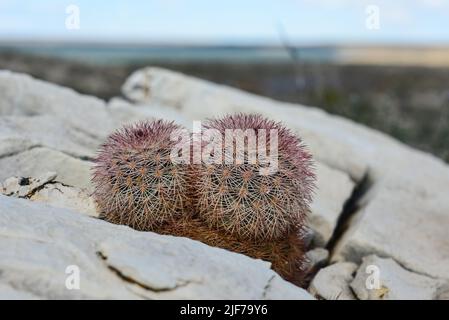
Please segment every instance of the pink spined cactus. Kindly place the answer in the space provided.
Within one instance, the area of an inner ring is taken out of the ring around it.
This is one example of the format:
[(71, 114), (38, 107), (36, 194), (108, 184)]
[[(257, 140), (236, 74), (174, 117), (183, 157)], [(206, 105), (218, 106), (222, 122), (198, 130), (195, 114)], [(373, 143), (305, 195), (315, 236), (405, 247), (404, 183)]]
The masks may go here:
[[(212, 227), (221, 229), (244, 239), (250, 239), (256, 241), (268, 241), (282, 238), (291, 233), (305, 229), (305, 220), (310, 210), (309, 205), (312, 200), (313, 191), (315, 186), (315, 179), (311, 154), (307, 151), (300, 138), (294, 134), (280, 123), (265, 118), (259, 115), (238, 114), (226, 116), (220, 119), (209, 120), (204, 124), (205, 129), (217, 129), (225, 140), (225, 129), (255, 130), (256, 137), (259, 129), (266, 129), (267, 150), (270, 150), (270, 128), (278, 131), (278, 171), (270, 175), (260, 175), (261, 163), (250, 164), (247, 160), (242, 164), (202, 164), (195, 167), (192, 181), (195, 187), (195, 201), (198, 215)], [(246, 149), (246, 155), (254, 151)], [(235, 151), (234, 156), (240, 151)]]
[(162, 224), (178, 217), (189, 210), (190, 204), (189, 187), (188, 182), (189, 166), (176, 164), (171, 161), (170, 153), (175, 143), (170, 140), (170, 136), (173, 132), (183, 129), (172, 122), (158, 121), (147, 121), (124, 127), (112, 134), (100, 148), (99, 153), (94, 162), (92, 181), (95, 187), (94, 197), (103, 218), (108, 221), (119, 224), (125, 224), (139, 230), (153, 230)]

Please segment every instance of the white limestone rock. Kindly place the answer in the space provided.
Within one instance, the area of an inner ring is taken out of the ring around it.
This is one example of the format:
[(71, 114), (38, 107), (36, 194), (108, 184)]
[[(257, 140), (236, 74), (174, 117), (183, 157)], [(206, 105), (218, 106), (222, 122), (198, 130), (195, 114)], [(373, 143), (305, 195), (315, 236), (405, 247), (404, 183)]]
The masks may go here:
[(7, 157), (38, 147), (43, 147), (60, 151), (76, 158), (87, 160), (93, 158), (98, 147), (109, 134), (127, 123), (151, 119), (160, 118), (174, 121), (187, 127), (191, 127), (191, 122), (187, 121), (182, 115), (165, 106), (155, 105), (138, 108), (119, 98), (113, 99), (107, 104), (103, 101), (95, 97), (79, 94), (70, 89), (42, 81), (25, 74), (16, 73), (5, 70), (0, 70), (0, 91), (2, 95), (0, 102), (0, 158)]
[(77, 159), (55, 150), (37, 147), (12, 156), (0, 158), (0, 182), (12, 176), (25, 177), (37, 177), (43, 172), (56, 172), (59, 181), (67, 185), (90, 189), (91, 188), (90, 177), (91, 162)]
[(36, 300), (39, 298), (32, 294), (18, 290), (6, 284), (4, 284), (0, 283), (0, 300)]
[(5, 70), (0, 70), (0, 91), (2, 94), (2, 99), (0, 99), (0, 116), (29, 116), (50, 115), (78, 130), (81, 131), (95, 139), (103, 139), (114, 127), (114, 122), (109, 116), (106, 105), (102, 100), (92, 96), (83, 95), (75, 92), (74, 90), (42, 81), (25, 74), (16, 73)]
[[(27, 294), (43, 299), (139, 299), (143, 298), (162, 299), (309, 299), (313, 298), (305, 291), (283, 280), (269, 268), (269, 263), (217, 248), (213, 248), (199, 242), (184, 238), (158, 235), (150, 232), (139, 232), (124, 226), (115, 225), (68, 210), (54, 207), (35, 202), (0, 195), (0, 268), (2, 272), (0, 279), (0, 296), (5, 296), (4, 289), (9, 295), (12, 288), (20, 293), (23, 298)], [(66, 270), (68, 266), (80, 270), (80, 290), (68, 290), (66, 286), (67, 277)]]
[(353, 278), (353, 274), (357, 268), (356, 264), (349, 262), (339, 262), (326, 267), (320, 270), (313, 279), (308, 290), (313, 295), (318, 298), (322, 298), (328, 300), (354, 300), (355, 298), (351, 290), (349, 285)]
[(309, 222), (311, 227), (315, 233), (314, 242), (316, 246), (324, 247), (330, 239), (333, 233), (340, 215), (342, 213), (344, 204), (350, 197), (354, 187), (354, 183), (345, 173), (328, 167), (318, 162), (316, 164), (317, 186), (314, 198), (311, 207), (311, 213), (309, 217)]
[[(431, 170), (422, 163), (413, 173), (409, 171), (409, 179), (392, 176), (381, 180), (374, 185), (364, 200), (362, 206), (350, 222), (350, 228), (340, 240), (334, 251), (333, 261), (339, 261), (348, 260), (360, 263), (362, 257), (373, 253), (380, 256), (391, 257), (409, 270), (436, 278), (449, 279), (449, 257), (446, 253), (449, 247), (449, 236), (447, 229), (449, 222), (449, 200), (445, 192), (449, 183), (445, 166), (434, 166)], [(411, 156), (407, 161), (412, 161)]]
[(94, 217), (98, 217), (99, 215), (96, 209), (96, 205), (93, 198), (87, 190), (65, 185), (59, 182), (55, 181), (57, 174), (53, 172), (49, 172), (36, 177), (13, 177), (6, 179), (4, 183), (0, 185), (0, 193), (9, 196), (21, 198), (26, 198), (32, 201), (43, 202), (59, 208), (67, 208)]
[(96, 149), (99, 147), (100, 141), (79, 130), (75, 129), (69, 124), (51, 115), (40, 115), (35, 117), (19, 116), (6, 116), (0, 117), (0, 157), (19, 153), (25, 151), (29, 148), (38, 146), (45, 147), (63, 152), (74, 157), (86, 159), (94, 157)]
[(120, 98), (113, 98), (108, 102), (107, 106), (111, 116), (114, 120), (118, 127), (124, 124), (127, 124), (145, 120), (163, 119), (168, 121), (172, 121), (189, 129), (191, 129), (193, 123), (171, 108), (166, 106), (153, 104), (151, 105), (136, 105), (132, 104), (127, 101)]
[[(256, 112), (284, 123), (302, 137), (318, 161), (318, 192), (312, 206), (311, 225), (322, 247), (332, 233), (344, 202), (350, 195), (354, 181), (359, 184), (366, 176), (370, 183), (367, 193), (357, 200), (358, 210), (348, 223), (349, 227), (332, 252), (332, 261), (349, 261), (360, 263), (363, 257), (372, 254), (391, 257), (407, 270), (445, 281), (449, 280), (449, 258), (446, 253), (449, 246), (449, 235), (446, 230), (449, 223), (449, 201), (447, 195), (449, 180), (449, 167), (434, 157), (412, 149), (380, 133), (339, 117), (331, 116), (318, 109), (276, 101), (157, 68), (149, 68), (135, 72), (123, 87), (124, 94), (139, 105), (133, 107), (122, 100), (114, 100), (107, 104), (98, 99), (78, 94), (72, 90), (36, 80), (28, 76), (0, 70), (0, 171), (0, 181), (12, 176), (36, 177), (46, 171), (55, 171), (63, 185), (71, 185), (81, 188), (90, 188), (90, 162), (81, 160), (89, 158), (108, 134), (124, 123), (154, 116), (173, 119), (188, 127), (190, 121), (236, 112)], [(123, 297), (148, 296), (147, 290), (138, 285), (130, 286), (133, 292), (117, 290)], [(51, 201), (57, 191), (53, 190), (42, 197)], [(18, 240), (17, 246), (32, 249)], [(440, 288), (439, 294), (444, 297), (446, 292)], [(270, 287), (278, 280), (272, 280)], [(52, 204), (64, 202), (58, 200)]]
[(47, 183), (54, 180), (57, 176), (55, 172), (48, 172), (35, 178), (31, 177), (11, 177), (5, 180), (0, 189), (0, 193), (8, 196), (21, 197), (26, 197), (30, 195), (37, 189), (43, 186)]
[(12, 156), (19, 153), (39, 146), (39, 144), (25, 138), (21, 138), (18, 134), (12, 137), (4, 136), (0, 135), (1, 142), (0, 143), (0, 159), (6, 157)]
[[(374, 254), (363, 258), (363, 262), (360, 266), (354, 279), (350, 284), (359, 299), (364, 300), (430, 300), (436, 298), (438, 289), (442, 282), (425, 276), (414, 273), (404, 269), (391, 258), (380, 258)], [(378, 269), (375, 271), (367, 268), (370, 266)], [(378, 282), (372, 277), (378, 277)]]
[(79, 188), (67, 186), (57, 182), (47, 184), (41, 189), (33, 194), (30, 198), (31, 201), (43, 202), (50, 205), (61, 208), (66, 208), (94, 217), (100, 216), (96, 209), (96, 205), (94, 200), (87, 191)]

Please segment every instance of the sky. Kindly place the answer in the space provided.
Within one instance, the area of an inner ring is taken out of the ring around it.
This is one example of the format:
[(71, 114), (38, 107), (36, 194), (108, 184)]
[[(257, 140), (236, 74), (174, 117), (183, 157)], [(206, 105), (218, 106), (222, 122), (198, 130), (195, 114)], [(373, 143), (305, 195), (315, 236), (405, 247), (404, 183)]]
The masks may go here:
[(207, 44), (278, 44), (286, 40), (301, 45), (340, 44), (412, 44), (449, 45), (449, 0), (224, 0), (103, 0), (0, 0), (0, 40), (47, 40), (121, 42), (194, 43)]

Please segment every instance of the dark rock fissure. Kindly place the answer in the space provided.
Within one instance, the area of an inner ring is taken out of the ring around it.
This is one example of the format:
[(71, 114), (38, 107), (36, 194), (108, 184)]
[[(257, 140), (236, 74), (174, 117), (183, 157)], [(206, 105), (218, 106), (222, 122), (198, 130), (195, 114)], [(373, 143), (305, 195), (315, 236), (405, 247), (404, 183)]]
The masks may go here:
[(39, 148), (44, 148), (50, 150), (59, 152), (69, 157), (83, 161), (87, 161), (92, 162), (95, 158), (90, 156), (84, 155), (79, 155), (58, 149), (53, 148), (49, 146), (38, 144), (25, 149), (19, 150), (19, 151), (6, 154), (0, 156), (0, 159), (6, 158), (19, 155), (20, 154)]
[(0, 159), (2, 159), (18, 155), (25, 152), (32, 150), (36, 148), (42, 148), (43, 146), (39, 144), (35, 144), (35, 145), (30, 146), (27, 148), (22, 149), (17, 151), (8, 153), (1, 155), (0, 154)]
[(333, 251), (336, 245), (341, 238), (347, 230), (349, 226), (350, 221), (353, 216), (361, 207), (360, 201), (368, 191), (369, 191), (373, 184), (372, 178), (370, 176), (369, 171), (367, 171), (362, 178), (355, 186), (350, 197), (344, 203), (342, 211), (338, 218), (336, 226), (331, 237), (326, 246), (326, 248), (329, 252), (329, 256), (332, 256)]
[(181, 284), (176, 285), (174, 288), (153, 288), (134, 279), (133, 278), (126, 275), (120, 270), (117, 268), (107, 263), (107, 257), (103, 252), (99, 251), (98, 250), (97, 255), (100, 259), (104, 261), (108, 269), (118, 276), (118, 277), (124, 281), (129, 283), (134, 284), (146, 290), (148, 290), (154, 292), (166, 292), (175, 290), (182, 287), (187, 286), (191, 282), (187, 281)]
[[(50, 181), (48, 181), (46, 182), (29, 191), (29, 193), (22, 198), (29, 199), (31, 198), (40, 191), (44, 189), (47, 185), (57, 184), (58, 183), (63, 184), (57, 181), (54, 181), (54, 179)], [(62, 193), (64, 192), (60, 191), (62, 190), (55, 188)], [(65, 184), (64, 186), (66, 186)]]
[(264, 288), (263, 291), (262, 295), (262, 299), (266, 299), (266, 297), (271, 285), (271, 283), (276, 276), (276, 274), (272, 275), (268, 280), (267, 283)]

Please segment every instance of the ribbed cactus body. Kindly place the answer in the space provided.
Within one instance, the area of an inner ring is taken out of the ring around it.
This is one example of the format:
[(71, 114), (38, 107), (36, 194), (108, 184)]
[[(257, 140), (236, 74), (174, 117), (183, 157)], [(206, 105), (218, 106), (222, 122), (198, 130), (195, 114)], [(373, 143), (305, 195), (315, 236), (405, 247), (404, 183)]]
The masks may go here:
[(188, 194), (188, 180), (189, 168), (185, 165), (173, 164), (170, 158), (170, 153), (175, 143), (170, 140), (170, 134), (182, 128), (172, 123), (160, 120), (143, 122), (121, 129), (112, 134), (102, 146), (96, 159), (93, 174), (93, 183), (95, 187), (94, 197), (104, 219), (117, 224), (125, 224), (139, 230), (154, 230), (157, 226), (182, 215), (188, 208), (190, 204), (190, 198)]
[[(277, 133), (277, 170), (267, 175), (262, 175), (261, 170), (267, 165), (261, 162), (251, 163), (245, 158), (244, 164), (202, 164), (195, 167), (194, 179), (197, 209), (200, 217), (209, 223), (211, 227), (215, 227), (231, 233), (242, 239), (252, 239), (256, 241), (278, 239), (293, 231), (301, 228), (309, 211), (309, 204), (312, 198), (315, 177), (313, 173), (311, 156), (306, 150), (300, 139), (279, 123), (264, 118), (258, 115), (236, 114), (216, 120), (210, 120), (205, 123), (205, 128), (218, 130), (222, 136), (224, 149), (227, 130), (253, 130), (256, 137), (260, 129), (265, 129), (266, 150), (270, 150), (270, 129)], [(257, 140), (256, 150), (252, 150), (247, 143), (244, 150), (237, 150), (238, 144), (234, 142), (233, 157), (241, 153), (246, 155), (259, 151), (261, 141)], [(222, 151), (223, 159), (227, 151)]]

